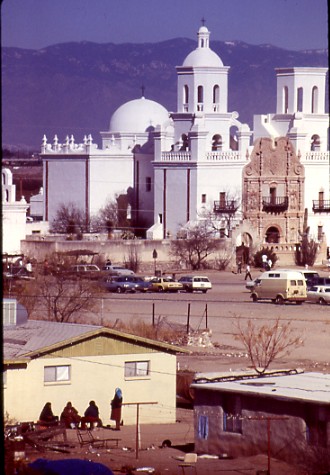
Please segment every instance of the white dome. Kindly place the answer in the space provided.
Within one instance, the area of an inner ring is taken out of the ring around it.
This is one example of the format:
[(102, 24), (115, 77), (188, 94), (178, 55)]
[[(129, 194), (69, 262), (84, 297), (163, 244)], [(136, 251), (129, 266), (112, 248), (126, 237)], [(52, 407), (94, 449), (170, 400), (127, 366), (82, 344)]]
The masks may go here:
[(199, 29), (197, 36), (198, 36), (198, 47), (187, 56), (183, 63), (183, 67), (222, 67), (224, 66), (219, 56), (215, 52), (210, 49), (209, 44), (210, 33), (206, 26), (202, 25)]
[(215, 52), (208, 48), (197, 48), (189, 54), (185, 59), (183, 63), (183, 67), (224, 67), (223, 63), (220, 58)]
[(169, 117), (168, 111), (160, 104), (154, 101), (142, 98), (130, 101), (124, 104), (117, 109), (112, 116), (110, 122), (109, 132), (143, 133), (155, 128), (157, 125), (162, 125), (168, 121)]

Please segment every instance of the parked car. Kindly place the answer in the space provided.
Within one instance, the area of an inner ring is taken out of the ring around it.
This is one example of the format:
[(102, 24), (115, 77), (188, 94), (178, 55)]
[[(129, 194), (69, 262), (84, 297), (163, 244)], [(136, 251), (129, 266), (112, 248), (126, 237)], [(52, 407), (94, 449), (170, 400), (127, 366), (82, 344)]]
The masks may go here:
[(109, 274), (121, 276), (124, 275), (134, 275), (135, 273), (131, 270), (118, 265), (107, 265), (102, 269), (109, 272)]
[(24, 267), (18, 266), (20, 267), (13, 267), (9, 270), (5, 272), (4, 273), (4, 278), (10, 280), (33, 280), (34, 278), (33, 274), (30, 272)]
[(146, 281), (146, 280), (139, 276), (133, 276), (135, 275), (131, 276), (126, 276), (126, 279), (136, 284), (136, 290), (140, 292), (144, 292), (151, 291), (151, 289), (152, 285), (150, 281)]
[(330, 304), (330, 286), (325, 286), (319, 285), (321, 286), (314, 286), (310, 288), (307, 292), (307, 300), (313, 302), (323, 305)]
[(169, 277), (156, 277), (152, 279), (151, 280), (151, 289), (152, 291), (161, 292), (177, 292), (181, 290), (183, 290), (183, 284)]
[(209, 290), (212, 289), (212, 285), (208, 277), (204, 276), (193, 276), (189, 275), (187, 276), (182, 276), (179, 280), (179, 282), (183, 284), (183, 288), (188, 292), (199, 291), (203, 291), (201, 292), (205, 293)]
[(318, 273), (318, 272), (311, 270), (300, 270), (300, 271), (303, 275), (306, 281), (307, 290), (313, 286), (317, 285), (319, 277), (320, 277)]
[(135, 282), (129, 280), (128, 281), (126, 276), (111, 276), (107, 277), (104, 277), (101, 282), (101, 284), (104, 288), (110, 292), (123, 293), (129, 292), (132, 293), (136, 292), (138, 284)]
[(97, 265), (91, 264), (78, 264), (72, 266), (67, 270), (67, 274), (72, 277), (86, 278), (91, 279), (99, 279), (100, 275), (100, 269)]
[(256, 278), (251, 281), (247, 281), (245, 285), (246, 289), (247, 289), (251, 291), (258, 285), (259, 285), (261, 281), (260, 278)]
[(318, 277), (315, 281), (314, 285), (321, 286), (330, 286), (330, 277)]

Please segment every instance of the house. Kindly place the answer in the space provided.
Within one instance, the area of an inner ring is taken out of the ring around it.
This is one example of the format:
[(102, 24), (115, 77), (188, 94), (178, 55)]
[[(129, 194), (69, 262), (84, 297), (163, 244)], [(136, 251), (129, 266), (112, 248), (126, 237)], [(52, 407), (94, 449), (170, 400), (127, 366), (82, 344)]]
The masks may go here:
[(124, 404), (131, 403), (123, 408), (124, 424), (135, 424), (136, 412), (136, 403), (154, 402), (153, 405), (142, 404), (140, 408), (140, 423), (174, 423), (176, 419), (176, 353), (188, 351), (179, 347), (99, 326), (31, 320), (13, 326), (13, 319), (8, 319), (3, 331), (3, 406), (5, 417), (19, 421), (37, 421), (42, 408), (47, 401), (51, 401), (54, 414), (59, 416), (68, 400), (83, 414), (90, 400), (94, 400), (100, 409), (100, 416), (104, 425), (109, 424), (110, 402), (117, 387), (122, 388)]
[(195, 437), (195, 449), (197, 453), (219, 454), (226, 453), (232, 456), (251, 455), (270, 452), (271, 456), (292, 462), (297, 460), (302, 462), (304, 457), (318, 453), (320, 458), (327, 450), (330, 457), (330, 375), (327, 374), (290, 370), (286, 371), (270, 371), (263, 375), (259, 375), (254, 372), (234, 372), (218, 374), (212, 373), (197, 373), (191, 386), (194, 393)]

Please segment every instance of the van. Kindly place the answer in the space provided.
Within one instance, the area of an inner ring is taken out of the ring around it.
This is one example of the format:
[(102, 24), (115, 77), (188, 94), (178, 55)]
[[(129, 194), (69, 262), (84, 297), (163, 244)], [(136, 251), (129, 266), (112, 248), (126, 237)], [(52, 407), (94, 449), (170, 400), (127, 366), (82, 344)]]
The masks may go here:
[(275, 270), (264, 272), (259, 278), (259, 282), (251, 290), (251, 297), (254, 302), (261, 300), (270, 300), (277, 304), (282, 304), (285, 302), (294, 302), (299, 305), (307, 299), (307, 290), (306, 281), (301, 271), (299, 271), (284, 269)]

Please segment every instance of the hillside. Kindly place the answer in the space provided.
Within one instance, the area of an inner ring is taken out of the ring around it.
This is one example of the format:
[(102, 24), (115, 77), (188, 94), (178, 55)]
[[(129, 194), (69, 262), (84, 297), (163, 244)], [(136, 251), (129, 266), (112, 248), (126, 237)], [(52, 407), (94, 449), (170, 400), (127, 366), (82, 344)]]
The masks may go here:
[[(179, 38), (157, 43), (135, 44), (99, 44), (88, 42), (58, 44), (39, 50), (2, 47), (2, 141), (5, 146), (35, 147), (38, 151), (44, 133), (50, 142), (57, 133), (61, 142), (67, 134), (74, 134), (76, 141), (82, 141), (83, 135), (91, 133), (95, 142), (100, 143), (99, 131), (108, 129), (111, 115), (123, 103), (141, 96), (141, 87), (145, 85), (145, 96), (160, 103), (170, 111), (176, 111), (176, 66), (181, 65), (188, 53), (196, 48), (196, 40)], [(211, 47), (221, 58), (225, 65), (230, 66), (229, 77), (229, 111), (238, 110), (241, 121), (248, 122), (251, 127), (253, 114), (275, 111), (276, 78), (274, 69), (278, 67), (299, 66), (328, 66), (328, 50), (290, 51), (267, 45), (254, 46), (241, 42), (229, 42), (211, 41)]]

